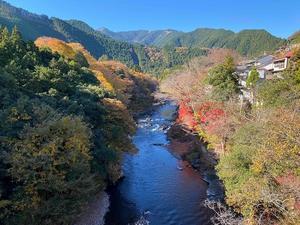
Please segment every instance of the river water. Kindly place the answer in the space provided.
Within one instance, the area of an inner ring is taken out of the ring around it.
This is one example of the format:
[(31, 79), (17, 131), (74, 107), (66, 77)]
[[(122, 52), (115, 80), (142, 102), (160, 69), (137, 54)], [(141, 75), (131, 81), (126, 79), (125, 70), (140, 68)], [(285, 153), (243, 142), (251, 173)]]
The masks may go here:
[[(110, 210), (105, 219), (107, 225), (147, 224), (160, 225), (205, 225), (210, 224), (211, 211), (203, 206), (204, 201), (207, 197), (208, 184), (202, 180), (199, 173), (191, 168), (184, 167), (182, 171), (179, 165), (179, 160), (173, 156), (167, 146), (168, 142), (166, 133), (166, 129), (173, 123), (176, 110), (176, 105), (168, 102), (155, 108), (152, 114), (141, 118), (138, 122), (138, 129), (133, 139), (134, 143), (138, 150), (138, 153), (134, 155), (126, 155), (123, 164), (124, 178), (115, 186), (108, 190), (111, 203)], [(136, 222), (140, 219), (140, 224)]]

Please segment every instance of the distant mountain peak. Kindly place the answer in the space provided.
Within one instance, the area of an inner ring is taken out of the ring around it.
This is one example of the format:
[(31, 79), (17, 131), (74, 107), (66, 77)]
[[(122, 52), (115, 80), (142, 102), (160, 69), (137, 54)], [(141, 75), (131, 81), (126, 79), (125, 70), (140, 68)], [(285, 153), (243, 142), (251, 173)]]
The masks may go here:
[[(230, 30), (223, 29), (201, 28), (196, 29), (190, 32), (184, 32), (171, 29), (151, 30), (142, 30), (114, 32), (105, 27), (95, 30), (86, 23), (78, 20), (64, 20), (57, 18), (49, 18), (46, 16), (35, 14), (19, 8), (15, 7), (4, 1), (0, 0), (0, 24), (6, 26), (11, 29), (16, 24), (26, 39), (35, 39), (40, 36), (44, 36), (55, 37), (65, 41), (74, 41), (82, 43), (96, 58), (104, 55), (121, 60), (126, 61), (129, 59), (131, 65), (138, 62), (137, 55), (132, 53), (132, 49), (136, 46), (136, 43), (148, 46), (154, 46), (159, 48), (168, 47), (174, 48), (179, 47), (188, 47), (192, 49), (198, 48), (228, 48), (233, 49), (244, 55), (258, 55), (264, 52), (270, 52), (275, 50), (285, 44), (286, 40), (275, 37), (267, 31), (262, 29), (246, 29), (236, 33)], [(299, 40), (294, 38), (293, 40)]]
[(105, 27), (101, 27), (96, 30), (103, 31), (111, 31), (107, 28)]
[(99, 31), (108, 36), (115, 39), (124, 41), (132, 43), (137, 43), (145, 45), (152, 45), (159, 46), (159, 43), (163, 40), (169, 35), (173, 33), (177, 33), (178, 31), (170, 29), (158, 30), (145, 30), (145, 29), (129, 31), (123, 31), (115, 32), (110, 30), (106, 28), (100, 28)]

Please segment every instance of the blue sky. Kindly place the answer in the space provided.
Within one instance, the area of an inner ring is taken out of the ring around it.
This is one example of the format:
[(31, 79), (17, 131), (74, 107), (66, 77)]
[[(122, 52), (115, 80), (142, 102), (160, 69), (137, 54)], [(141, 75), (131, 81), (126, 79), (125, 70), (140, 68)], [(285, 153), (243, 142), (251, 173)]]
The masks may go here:
[(253, 29), (251, 28), (265, 29), (277, 36), (283, 37), (287, 37), (296, 31), (300, 29), (300, 0), (6, 0), (12, 4), (35, 13), (58, 17), (64, 19), (77, 19), (85, 21), (94, 28), (106, 27), (114, 31), (145, 29), (150, 30), (170, 28), (185, 31), (190, 31), (198, 27), (221, 28), (230, 29), (237, 32), (243, 29)]

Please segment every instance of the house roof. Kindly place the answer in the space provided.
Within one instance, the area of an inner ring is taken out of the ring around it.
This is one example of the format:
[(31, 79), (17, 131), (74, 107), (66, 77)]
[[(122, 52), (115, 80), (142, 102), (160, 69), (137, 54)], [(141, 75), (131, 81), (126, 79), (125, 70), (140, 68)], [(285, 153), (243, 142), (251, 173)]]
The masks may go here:
[(239, 65), (235, 68), (239, 71), (243, 71), (249, 68), (245, 65)]
[(263, 66), (266, 65), (270, 64), (274, 60), (274, 56), (272, 55), (267, 55), (262, 57), (258, 59), (257, 58), (257, 63), (258, 63)]
[(241, 62), (240, 65), (244, 65), (251, 64), (255, 63), (255, 60), (245, 60)]
[(282, 61), (285, 61), (287, 57), (283, 57), (285, 58), (279, 58), (274, 60), (274, 63)]

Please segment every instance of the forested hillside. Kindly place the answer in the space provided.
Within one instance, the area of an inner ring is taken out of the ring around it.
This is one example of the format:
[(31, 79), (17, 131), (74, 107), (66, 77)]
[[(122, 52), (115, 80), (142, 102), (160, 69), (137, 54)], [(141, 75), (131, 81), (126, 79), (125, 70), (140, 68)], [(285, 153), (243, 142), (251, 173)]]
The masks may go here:
[[(42, 36), (54, 37), (67, 42), (77, 42), (83, 45), (96, 59), (100, 58), (102, 59), (116, 60), (126, 64), (127, 66), (148, 72), (158, 76), (162, 72), (166, 69), (176, 66), (179, 66), (190, 59), (195, 56), (200, 56), (206, 53), (205, 51), (199, 48), (186, 48), (185, 51), (178, 51), (174, 48), (166, 48), (162, 49), (158, 48), (150, 48), (137, 44), (132, 44), (127, 42), (115, 40), (95, 30), (85, 23), (77, 20), (71, 20), (67, 21), (56, 18), (49, 18), (44, 15), (39, 15), (31, 13), (25, 10), (14, 7), (4, 1), (0, 0), (0, 24), (6, 26), (10, 30), (16, 25), (26, 40), (34, 40)], [(155, 58), (159, 54), (159, 61)], [(155, 55), (151, 54), (155, 51)]]
[(132, 117), (133, 113), (138, 112), (153, 98), (149, 95), (155, 88), (155, 82), (146, 75), (132, 71), (120, 63), (113, 63), (98, 64), (81, 45), (74, 43), (68, 45), (60, 40), (46, 40), (56, 47), (55, 53), (45, 46), (39, 48), (32, 42), (23, 41), (19, 32), (14, 28), (11, 34), (6, 28), (1, 28), (0, 33), (0, 136), (0, 218), (1, 224), (71, 224), (90, 198), (105, 187), (107, 183), (113, 183), (120, 177), (121, 173), (119, 160), (122, 152), (134, 151), (130, 136), (135, 132), (135, 124)]
[(136, 113), (144, 110), (153, 100), (151, 94), (156, 89), (157, 82), (149, 76), (146, 75), (138, 71), (132, 70), (119, 62), (106, 60), (107, 61), (97, 61), (80, 43), (68, 43), (54, 38), (44, 37), (36, 39), (35, 44), (40, 48), (44, 48), (49, 49), (62, 55), (71, 60), (80, 61), (94, 72), (97, 78), (105, 89), (112, 94), (118, 99), (123, 102), (132, 113)]
[(280, 47), (285, 44), (285, 40), (276, 37), (264, 30), (246, 30), (236, 33), (230, 30), (201, 28), (187, 33), (172, 30), (156, 31), (146, 32), (148, 31), (109, 32), (106, 30), (101, 31), (111, 37), (124, 41), (141, 43), (149, 45), (154, 45), (158, 47), (163, 47), (167, 46), (172, 47), (209, 48), (227, 48), (235, 50), (245, 56), (256, 56), (265, 52), (271, 52), (278, 49)]
[(208, 148), (218, 156), (219, 160), (217, 167), (218, 175), (223, 181), (226, 194), (226, 202), (231, 208), (214, 203), (207, 204), (216, 210), (217, 214), (213, 219), (216, 224), (266, 224), (295, 225), (300, 223), (300, 202), (299, 198), (300, 184), (300, 110), (300, 49), (294, 49), (288, 68), (279, 79), (260, 80), (257, 70), (253, 69), (247, 80), (247, 85), (254, 99), (253, 103), (240, 101), (239, 97), (240, 91), (238, 81), (235, 71), (235, 66), (239, 59), (233, 52), (222, 50), (214, 50), (206, 57), (189, 62), (183, 71), (179, 71), (165, 80), (161, 86), (162, 90), (168, 92), (180, 102), (179, 109), (178, 122), (188, 127), (208, 144)]
[(299, 31), (297, 32), (296, 32), (291, 36), (289, 38), (290, 43), (293, 44), (299, 44), (300, 42), (300, 31)]
[(195, 29), (197, 30), (191, 32), (185, 33), (182, 32), (171, 35), (161, 42), (160, 41), (159, 46), (167, 46), (165, 45), (174, 46), (198, 46), (210, 48), (219, 48), (223, 46), (226, 42), (227, 38), (235, 34), (231, 31), (226, 30), (222, 29), (216, 30), (218, 29)]
[(170, 37), (159, 45), (162, 46), (168, 45), (173, 46), (201, 47), (214, 48), (227, 48), (235, 50), (243, 55), (250, 55), (250, 56), (262, 54), (264, 52), (271, 52), (277, 49), (285, 43), (284, 39), (277, 38), (273, 36), (269, 33), (263, 30), (245, 30), (238, 33), (235, 33), (231, 31), (222, 29), (198, 29), (192, 32), (174, 35), (174, 37)]
[(102, 28), (98, 30), (108, 36), (113, 38), (113, 39), (125, 41), (133, 43), (137, 43), (145, 45), (154, 46), (159, 46), (161, 42), (162, 42), (171, 36), (175, 36), (173, 35), (180, 32), (173, 30), (170, 29), (166, 30), (157, 30), (153, 31), (141, 30), (132, 31), (114, 32), (106, 28)]
[[(56, 18), (49, 18), (44, 15), (39, 15), (31, 13), (25, 10), (14, 7), (2, 0), (0, 0), (0, 24), (6, 26), (11, 30), (16, 25), (23, 35), (25, 39), (32, 40), (42, 36), (54, 37), (64, 41), (81, 43), (95, 58), (117, 60), (132, 68), (135, 68), (158, 76), (168, 69), (180, 66), (194, 57), (205, 55), (207, 48), (228, 48), (236, 50), (241, 54), (251, 56), (273, 51), (284, 44), (284, 40), (275, 37), (263, 30), (247, 30), (236, 33), (222, 29), (198, 29), (192, 32), (187, 33), (170, 30), (152, 31), (114, 32), (104, 29), (100, 31), (95, 30), (85, 23), (77, 20), (71, 20), (67, 21)], [(145, 44), (146, 46), (140, 45)]]
[(16, 25), (25, 38), (29, 40), (34, 40), (41, 36), (45, 36), (54, 37), (66, 41), (79, 42), (82, 44), (97, 58), (103, 55), (106, 55), (112, 59), (117, 59), (128, 64), (129, 65), (138, 64), (138, 60), (136, 54), (133, 49), (133, 46), (127, 43), (116, 41), (94, 30), (85, 23), (78, 21), (66, 21), (55, 18), (48, 18), (47, 16), (34, 14), (22, 9), (16, 8), (1, 0), (0, 3), (0, 20), (1, 24), (6, 26), (10, 29)]

